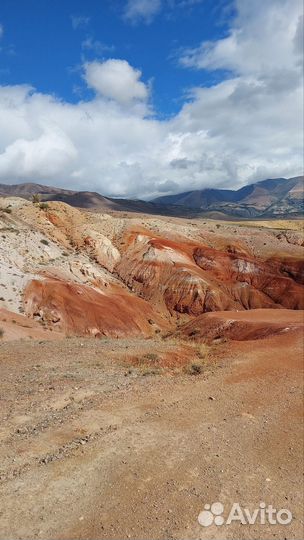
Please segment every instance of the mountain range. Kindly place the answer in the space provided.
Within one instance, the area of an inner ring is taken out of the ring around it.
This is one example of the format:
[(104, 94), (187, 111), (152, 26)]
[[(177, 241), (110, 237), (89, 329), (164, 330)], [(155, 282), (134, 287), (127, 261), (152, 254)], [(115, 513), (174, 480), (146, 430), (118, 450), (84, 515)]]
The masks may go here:
[(249, 218), (301, 217), (304, 212), (303, 175), (287, 179), (283, 178), (269, 179), (245, 186), (237, 190), (215, 189), (210, 188), (185, 192), (178, 194), (158, 197), (151, 201), (147, 201), (105, 197), (96, 192), (84, 191), (76, 191), (33, 183), (26, 183), (10, 185), (6, 184), (0, 184), (0, 196), (17, 196), (30, 200), (34, 194), (39, 194), (42, 201), (61, 201), (75, 207), (105, 211), (118, 211), (186, 217), (197, 217), (202, 216), (220, 219), (232, 217)]
[(282, 178), (268, 179), (249, 185), (243, 187), (238, 190), (210, 189), (206, 189), (186, 192), (175, 195), (159, 197), (154, 200), (156, 204), (177, 205), (202, 211), (213, 211), (222, 212), (227, 215), (243, 217), (271, 217), (291, 215), (296, 216), (303, 214), (304, 207), (303, 198), (303, 176), (299, 176), (288, 179)]

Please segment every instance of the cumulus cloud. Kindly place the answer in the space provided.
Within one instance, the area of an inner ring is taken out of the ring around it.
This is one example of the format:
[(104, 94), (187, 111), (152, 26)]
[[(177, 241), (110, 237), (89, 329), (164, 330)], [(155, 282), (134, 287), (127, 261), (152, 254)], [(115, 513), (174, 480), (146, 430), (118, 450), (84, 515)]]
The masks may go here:
[(125, 7), (124, 12), (124, 16), (125, 20), (135, 24), (142, 21), (148, 24), (150, 23), (161, 9), (161, 0), (128, 0)]
[(256, 0), (252, 3), (248, 0), (236, 0), (237, 16), (227, 37), (213, 42), (203, 42), (199, 47), (185, 50), (180, 59), (182, 66), (210, 70), (221, 69), (230, 70), (236, 74), (249, 75), (262, 75), (271, 71), (277, 67), (288, 68), (294, 63), (293, 39), (299, 40), (301, 16), (299, 12), (299, 0), (267, 0), (267, 4), (262, 0)]
[(83, 66), (86, 83), (95, 91), (91, 100), (68, 103), (24, 85), (0, 87), (0, 123), (7, 128), (0, 131), (0, 182), (38, 181), (76, 189), (91, 189), (111, 196), (147, 197), (205, 187), (237, 187), (258, 179), (301, 174), (303, 165), (301, 142), (303, 95), (301, 76), (298, 2), (291, 0), (255, 0), (240, 0), (237, 4), (238, 12), (227, 37), (210, 44), (198, 44), (197, 48), (183, 52), (181, 62), (189, 69), (228, 70), (230, 74), (225, 80), (210, 87), (191, 88), (189, 99), (174, 117), (164, 122), (147, 113), (148, 87), (141, 81), (141, 72), (123, 60), (113, 59), (103, 62), (94, 61)]
[(84, 64), (85, 70), (84, 77), (89, 87), (93, 89), (99, 94), (107, 98), (112, 99), (121, 104), (129, 104), (135, 100), (146, 100), (148, 96), (148, 91), (147, 87), (140, 79), (141, 75), (141, 71), (133, 68), (127, 61), (118, 59), (110, 59), (103, 62), (96, 61)]
[(59, 129), (54, 128), (52, 129), (47, 129), (39, 136), (31, 140), (21, 138), (17, 139), (7, 147), (1, 156), (0, 167), (0, 176), (4, 177), (12, 174), (17, 177), (24, 176), (22, 177), (37, 179), (42, 176), (53, 177), (57, 177), (61, 175), (63, 171), (76, 156), (77, 152), (71, 140)]

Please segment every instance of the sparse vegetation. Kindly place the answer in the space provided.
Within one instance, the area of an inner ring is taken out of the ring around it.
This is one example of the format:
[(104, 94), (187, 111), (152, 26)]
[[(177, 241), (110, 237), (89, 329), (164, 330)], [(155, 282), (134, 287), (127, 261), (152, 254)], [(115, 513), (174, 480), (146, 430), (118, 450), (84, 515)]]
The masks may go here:
[(152, 363), (156, 363), (159, 359), (158, 355), (154, 353), (148, 353), (144, 355), (143, 359), (147, 361)]
[(46, 202), (42, 202), (39, 204), (39, 208), (42, 210), (47, 211), (49, 207), (48, 203)]
[(32, 199), (33, 204), (39, 204), (41, 202), (41, 198), (40, 194), (36, 193), (37, 194), (33, 194)]
[(184, 372), (189, 375), (199, 375), (201, 374), (203, 370), (203, 366), (201, 364), (195, 363), (193, 363), (184, 367)]
[(0, 208), (0, 211), (7, 214), (11, 214), (12, 213), (12, 209), (8, 207), (4, 208)]
[(156, 375), (160, 373), (160, 371), (155, 369), (147, 369), (142, 372), (142, 375), (143, 377), (152, 375)]

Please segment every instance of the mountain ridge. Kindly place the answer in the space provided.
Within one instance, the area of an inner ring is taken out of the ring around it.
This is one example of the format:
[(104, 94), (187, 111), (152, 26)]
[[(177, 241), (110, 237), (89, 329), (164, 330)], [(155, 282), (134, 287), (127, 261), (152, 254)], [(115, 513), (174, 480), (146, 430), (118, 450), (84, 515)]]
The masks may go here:
[(188, 208), (204, 210), (223, 211), (231, 216), (244, 217), (275, 217), (279, 215), (301, 215), (304, 209), (303, 204), (303, 176), (288, 178), (279, 178), (262, 180), (256, 183), (245, 186), (237, 190), (232, 190), (207, 188), (202, 190), (195, 190), (167, 196), (157, 197), (153, 201), (158, 204), (170, 204), (183, 206)]
[(288, 178), (282, 178), (266, 179), (240, 188), (236, 190), (209, 188), (184, 192), (174, 195), (161, 196), (149, 201), (132, 199), (114, 198), (104, 196), (97, 192), (73, 190), (48, 186), (38, 183), (0, 184), (0, 196), (17, 196), (30, 200), (34, 194), (39, 194), (42, 201), (60, 201), (79, 208), (107, 211), (131, 212), (164, 215), (182, 217), (211, 217), (215, 214), (218, 219), (233, 217), (245, 219), (250, 218), (301, 217), (304, 211), (303, 176)]

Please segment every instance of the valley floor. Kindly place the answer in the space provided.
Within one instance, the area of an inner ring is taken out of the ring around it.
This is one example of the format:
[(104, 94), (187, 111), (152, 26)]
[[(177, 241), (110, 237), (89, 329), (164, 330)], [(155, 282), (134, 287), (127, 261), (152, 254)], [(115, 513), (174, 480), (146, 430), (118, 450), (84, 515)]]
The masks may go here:
[[(0, 539), (120, 539), (222, 539), (226, 538), (259, 539), (298, 539), (303, 537), (303, 480), (302, 369), (303, 345), (300, 332), (296, 331), (253, 341), (219, 343), (202, 352), (201, 372), (195, 376), (180, 366), (189, 346), (177, 341), (170, 343), (160, 340), (94, 340), (74, 338), (57, 341), (13, 341), (0, 344), (1, 390), (1, 414)], [(253, 511), (261, 502), (290, 510), (294, 516), (290, 525), (212, 525), (205, 528), (198, 523), (198, 516), (206, 504), (220, 501), (225, 506), (224, 517), (234, 502)], [(156, 359), (167, 351), (172, 361), (169, 368), (155, 368)]]

